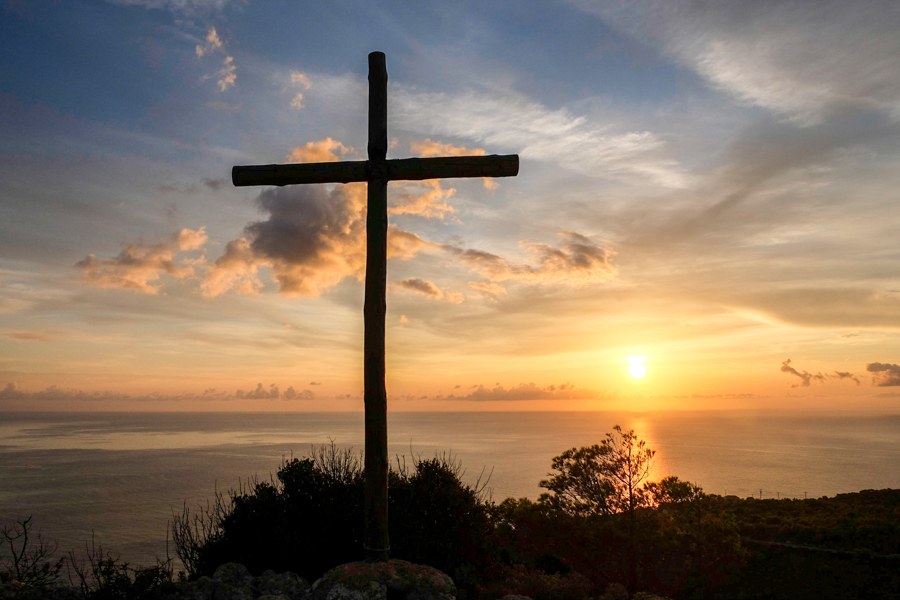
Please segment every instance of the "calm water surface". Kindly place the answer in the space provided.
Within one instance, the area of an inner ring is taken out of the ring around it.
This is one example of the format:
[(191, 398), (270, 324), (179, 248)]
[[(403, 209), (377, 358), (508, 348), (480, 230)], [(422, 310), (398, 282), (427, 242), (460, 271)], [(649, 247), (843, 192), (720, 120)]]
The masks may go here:
[[(175, 511), (205, 503), (217, 490), (227, 490), (254, 476), (268, 479), (285, 457), (306, 455), (312, 446), (331, 442), (362, 449), (363, 416), (356, 413), (272, 414), (0, 413), (0, 525), (30, 514), (45, 536), (58, 540), (61, 550), (79, 549), (92, 537), (126, 561), (144, 565), (165, 554), (167, 525)], [(401, 413), (389, 415), (389, 446), (391, 455), (432, 457), (436, 452), (449, 452), (464, 465), (466, 481), (488, 478), (495, 501), (511, 496), (537, 498), (553, 457), (570, 447), (597, 443), (616, 423), (635, 430), (656, 452), (654, 478), (672, 474), (699, 483), (707, 492), (762, 497), (815, 497), (870, 488), (900, 488), (900, 414), (722, 412), (639, 414), (602, 412), (580, 413)]]

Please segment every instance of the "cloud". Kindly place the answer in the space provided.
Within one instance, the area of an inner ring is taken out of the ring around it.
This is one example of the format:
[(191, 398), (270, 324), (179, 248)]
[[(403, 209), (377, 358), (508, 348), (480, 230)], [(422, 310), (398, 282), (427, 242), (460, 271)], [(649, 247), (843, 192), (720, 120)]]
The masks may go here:
[(437, 396), (433, 399), (442, 400), (456, 400), (480, 402), (495, 401), (525, 401), (554, 399), (559, 400), (585, 399), (597, 397), (597, 393), (589, 390), (578, 390), (572, 384), (568, 383), (543, 387), (538, 386), (533, 383), (522, 384), (507, 388), (496, 383), (491, 389), (481, 385), (475, 386), (469, 394), (461, 395), (452, 394), (447, 396)]
[(209, 388), (200, 393), (181, 393), (175, 394), (153, 393), (142, 396), (135, 396), (115, 391), (95, 391), (91, 392), (70, 388), (64, 388), (54, 385), (38, 391), (28, 391), (9, 381), (0, 391), (0, 401), (9, 400), (42, 402), (47, 401), (114, 401), (118, 404), (124, 402), (145, 400), (162, 401), (179, 401), (195, 399), (217, 400), (256, 399), (313, 400), (316, 394), (307, 389), (298, 392), (292, 385), (282, 392), (277, 384), (272, 384), (266, 389), (260, 382), (256, 388), (249, 391), (239, 389), (232, 393)]
[[(608, 128), (595, 125), (585, 118), (575, 115), (566, 109), (552, 110), (541, 104), (512, 93), (481, 93), (470, 91), (455, 95), (440, 93), (424, 93), (415, 89), (396, 86), (393, 92), (393, 113), (407, 128), (435, 135), (461, 137), (474, 140), (496, 152), (515, 151), (524, 159), (547, 161), (591, 177), (619, 177), (640, 175), (666, 187), (678, 188), (686, 186), (687, 176), (677, 168), (676, 162), (661, 155), (664, 144), (662, 139), (649, 131), (613, 132)], [(429, 151), (438, 150), (434, 144), (424, 146)]]
[(801, 383), (797, 384), (791, 387), (796, 387), (800, 386), (805, 387), (809, 387), (812, 380), (815, 380), (821, 382), (825, 380), (825, 376), (822, 373), (812, 374), (806, 371), (799, 371), (791, 366), (791, 359), (786, 359), (781, 366), (781, 371), (795, 376), (801, 379)]
[[(362, 281), (365, 272), (366, 229), (365, 216), (366, 188), (363, 183), (329, 187), (320, 185), (308, 186), (289, 186), (267, 189), (259, 194), (257, 202), (267, 215), (266, 219), (248, 224), (239, 238), (228, 242), (225, 252), (209, 269), (201, 285), (202, 293), (209, 297), (220, 295), (228, 291), (253, 295), (260, 293), (263, 287), (259, 272), (261, 268), (271, 268), (282, 294), (299, 296), (317, 296), (350, 276)], [(389, 259), (410, 259), (425, 250), (440, 247), (392, 224), (388, 229), (387, 254)]]
[(266, 263), (258, 261), (251, 248), (251, 240), (246, 237), (242, 237), (227, 243), (225, 252), (207, 271), (201, 285), (201, 293), (207, 297), (213, 297), (221, 295), (228, 291), (233, 291), (241, 295), (258, 295), (263, 287), (263, 283), (258, 274), (258, 269)]
[(834, 371), (832, 376), (840, 380), (847, 379), (853, 381), (858, 385), (860, 385), (860, 381), (858, 377), (854, 374), (849, 372)]
[(207, 34), (202, 44), (196, 44), (195, 49), (195, 55), (199, 59), (215, 54), (223, 54), (222, 65), (216, 74), (217, 82), (217, 86), (220, 92), (225, 92), (236, 84), (237, 78), (237, 69), (232, 56), (227, 54), (225, 46), (216, 29), (214, 26), (210, 26)]
[(435, 141), (428, 138), (422, 141), (414, 141), (410, 143), (411, 151), (421, 157), (458, 156), (481, 156), (486, 155), (486, 151), (481, 148), (470, 149), (460, 146)]
[[(429, 138), (422, 141), (414, 141), (410, 143), (411, 151), (422, 158), (449, 156), (483, 156), (488, 153), (482, 148), (468, 148), (435, 141)], [(481, 178), (485, 189), (497, 189), (499, 185), (494, 178), (488, 177)]]
[(194, 230), (184, 228), (167, 241), (149, 245), (135, 244), (128, 244), (119, 255), (110, 259), (98, 259), (93, 253), (74, 265), (81, 269), (83, 282), (100, 288), (127, 289), (147, 294), (157, 294), (161, 288), (157, 283), (164, 274), (180, 279), (184, 279), (195, 274), (195, 268), (203, 262), (202, 258), (179, 258), (178, 254), (199, 251), (208, 242), (204, 227)]
[(310, 390), (306, 389), (298, 392), (293, 386), (289, 386), (283, 393), (276, 384), (270, 384), (268, 388), (263, 387), (262, 383), (258, 383), (256, 388), (246, 392), (240, 389), (236, 391), (233, 397), (237, 399), (272, 399), (295, 400), (311, 400), (315, 398), (315, 394)]
[(226, 6), (235, 0), (106, 0), (112, 3), (120, 5), (141, 7), (147, 9), (161, 9), (179, 13), (192, 14), (190, 15), (216, 11), (220, 11)]
[(507, 290), (503, 286), (494, 283), (476, 282), (469, 282), (469, 287), (478, 292), (486, 299), (491, 302), (498, 302), (503, 297), (507, 296)]
[(318, 162), (335, 162), (340, 160), (340, 157), (353, 152), (353, 149), (329, 137), (324, 139), (307, 143), (301, 146), (291, 149), (286, 158), (288, 162), (295, 163)]
[(223, 60), (223, 66), (219, 71), (217, 84), (221, 92), (223, 92), (234, 86), (237, 80), (236, 67), (232, 56), (226, 56)]
[(257, 270), (265, 266), (273, 271), (281, 292), (289, 295), (316, 296), (347, 277), (363, 278), (365, 263), (365, 185), (346, 185), (329, 190), (324, 186), (292, 186), (268, 189), (259, 194), (258, 203), (268, 215), (267, 219), (247, 225), (241, 237), (228, 243), (225, 254), (216, 261), (203, 282), (203, 293), (208, 296), (219, 295), (230, 289), (243, 293), (257, 294), (261, 288)]
[(574, 284), (610, 279), (616, 272), (611, 263), (613, 252), (596, 244), (585, 236), (574, 232), (561, 232), (562, 243), (558, 247), (536, 242), (523, 242), (524, 250), (531, 258), (531, 263), (513, 264), (500, 256), (479, 250), (465, 249), (452, 245), (444, 245), (442, 248), (459, 259), (471, 269), (487, 278), (494, 283), (510, 280), (530, 282), (556, 282)]
[(28, 331), (20, 331), (9, 333), (8, 336), (14, 339), (24, 341), (48, 341), (53, 338), (44, 332)]
[(790, 374), (799, 378), (802, 382), (791, 387), (809, 387), (812, 381), (822, 383), (829, 379), (846, 380), (854, 381), (857, 385), (861, 385), (858, 377), (851, 372), (841, 371), (834, 371), (829, 374), (817, 373), (813, 374), (807, 371), (801, 371), (791, 366), (791, 360), (789, 359), (783, 362), (780, 369), (782, 372)]
[[(455, 212), (454, 208), (444, 201), (456, 195), (456, 188), (444, 189), (441, 185), (441, 180), (434, 179), (412, 182), (397, 182), (398, 191), (391, 195), (392, 206), (388, 209), (389, 215), (413, 215), (428, 218), (443, 219), (449, 214)], [(414, 193), (415, 190), (424, 190), (420, 193)]]
[(197, 57), (202, 57), (212, 51), (222, 49), (223, 47), (223, 43), (219, 37), (216, 28), (211, 26), (203, 44), (197, 44), (195, 47), (195, 53)]
[[(304, 90), (309, 90), (312, 85), (312, 81), (308, 75), (299, 71), (291, 71), (290, 78), (292, 87), (300, 87)], [(290, 103), (291, 108), (298, 110), (302, 110), (305, 97), (303, 91), (296, 91), (293, 96)]]
[(395, 288), (420, 294), (438, 300), (444, 300), (451, 303), (458, 304), (464, 302), (464, 295), (457, 292), (447, 290), (443, 290), (433, 282), (417, 278), (409, 278), (394, 284)]
[(647, 43), (660, 46), (680, 63), (694, 70), (712, 86), (744, 102), (762, 107), (800, 122), (811, 123), (821, 119), (836, 107), (849, 106), (880, 111), (900, 120), (900, 80), (895, 76), (900, 70), (900, 14), (893, 0), (861, 0), (857, 2), (826, 0), (815, 2), (745, 2), (741, 0), (728, 0), (714, 4), (649, 0), (621, 3), (586, 0), (574, 0), (574, 4)]
[(873, 373), (873, 384), (879, 387), (885, 387), (900, 386), (900, 365), (887, 363), (877, 363), (869, 363), (866, 368), (868, 372)]

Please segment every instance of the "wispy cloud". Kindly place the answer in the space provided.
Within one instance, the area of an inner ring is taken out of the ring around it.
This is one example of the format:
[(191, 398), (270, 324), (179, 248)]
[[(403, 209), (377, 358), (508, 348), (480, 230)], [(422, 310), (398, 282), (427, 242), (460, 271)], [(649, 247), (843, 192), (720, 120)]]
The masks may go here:
[[(304, 99), (305, 101), (304, 91), (307, 91), (312, 87), (312, 79), (305, 73), (295, 70), (290, 73), (291, 88), (294, 88), (293, 94), (290, 103), (291, 109), (300, 110), (304, 107)], [(303, 91), (297, 91), (296, 88), (301, 88)]]
[(429, 93), (398, 86), (394, 90), (393, 100), (394, 112), (406, 127), (434, 135), (446, 135), (474, 140), (495, 152), (516, 151), (524, 159), (548, 161), (589, 176), (615, 177), (641, 175), (667, 187), (683, 187), (688, 180), (675, 161), (663, 155), (664, 142), (660, 137), (648, 131), (616, 132), (593, 123), (564, 109), (554, 110), (534, 101), (514, 94), (465, 92), (459, 94)]
[(851, 3), (834, 0), (815, 2), (748, 2), (728, 0), (714, 4), (645, 0), (623, 3), (595, 0), (572, 0), (572, 4), (592, 13), (641, 40), (662, 45), (666, 52), (702, 76), (713, 86), (744, 102), (762, 107), (801, 122), (810, 123), (820, 120), (836, 108), (850, 106), (883, 111), (896, 120), (900, 115), (900, 43), (896, 32), (900, 27), (900, 15), (893, 0), (863, 0)]
[(106, 0), (109, 2), (120, 5), (141, 7), (147, 9), (160, 9), (167, 10), (178, 13), (183, 13), (193, 15), (206, 13), (220, 10), (229, 4), (234, 2), (234, 0)]
[(214, 55), (223, 55), (221, 66), (216, 75), (217, 81), (217, 86), (220, 92), (225, 92), (236, 84), (237, 80), (237, 70), (233, 56), (227, 54), (226, 48), (215, 27), (211, 25), (203, 42), (195, 45), (195, 54), (198, 59)]

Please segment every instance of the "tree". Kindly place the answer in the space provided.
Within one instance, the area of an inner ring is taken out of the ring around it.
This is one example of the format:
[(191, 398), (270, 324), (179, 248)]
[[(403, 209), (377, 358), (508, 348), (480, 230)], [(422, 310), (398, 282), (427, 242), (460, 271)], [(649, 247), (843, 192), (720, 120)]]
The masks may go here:
[(627, 514), (626, 537), (629, 588), (633, 590), (637, 583), (637, 537), (636, 508), (651, 505), (651, 496), (644, 483), (650, 473), (652, 459), (655, 453), (631, 430), (625, 432), (617, 424), (600, 444), (578, 449), (573, 448), (553, 459), (553, 467), (558, 473), (551, 475), (549, 479), (540, 482), (541, 486), (549, 489), (550, 493), (541, 494), (541, 501), (576, 516), (585, 516), (593, 514), (605, 515), (623, 513)]
[(39, 532), (35, 538), (31, 538), (32, 522), (32, 515), (19, 520), (13, 525), (0, 527), (0, 543), (8, 553), (8, 557), (0, 558), (0, 584), (8, 580), (14, 580), (30, 586), (41, 587), (51, 585), (57, 581), (64, 564), (64, 558), (54, 559), (53, 556), (57, 548), (55, 542), (47, 541)]
[(617, 424), (601, 443), (586, 447), (569, 449), (553, 459), (552, 466), (557, 473), (540, 482), (540, 486), (550, 490), (540, 496), (540, 501), (570, 514), (578, 516), (601, 514), (627, 513), (632, 516), (636, 508), (648, 505), (650, 498), (646, 486), (642, 485), (649, 476), (654, 451), (646, 447), (646, 442), (639, 439), (632, 429), (626, 432)]

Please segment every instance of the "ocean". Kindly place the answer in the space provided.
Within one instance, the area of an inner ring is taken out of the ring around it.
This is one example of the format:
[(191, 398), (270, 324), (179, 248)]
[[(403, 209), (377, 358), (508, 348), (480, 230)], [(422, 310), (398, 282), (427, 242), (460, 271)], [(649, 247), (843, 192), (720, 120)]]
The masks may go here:
[[(268, 480), (285, 458), (306, 456), (312, 446), (331, 443), (360, 450), (364, 447), (362, 413), (0, 413), (0, 526), (31, 515), (36, 530), (58, 543), (60, 552), (81, 551), (92, 538), (110, 553), (133, 565), (151, 564), (166, 555), (168, 522), (185, 507), (204, 505), (217, 491), (227, 491), (254, 477)], [(447, 452), (462, 464), (466, 482), (487, 481), (495, 502), (508, 497), (537, 498), (554, 456), (569, 448), (596, 443), (617, 424), (633, 430), (655, 450), (653, 479), (672, 474), (701, 485), (707, 492), (769, 498), (810, 498), (864, 489), (900, 488), (900, 413), (711, 411), (653, 413), (575, 412), (451, 413), (396, 413), (389, 415), (389, 451), (394, 457), (428, 457)]]

